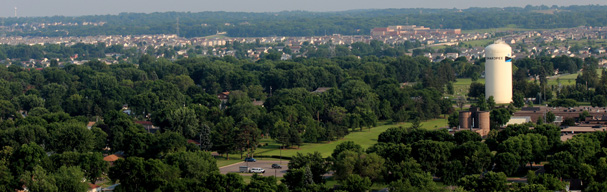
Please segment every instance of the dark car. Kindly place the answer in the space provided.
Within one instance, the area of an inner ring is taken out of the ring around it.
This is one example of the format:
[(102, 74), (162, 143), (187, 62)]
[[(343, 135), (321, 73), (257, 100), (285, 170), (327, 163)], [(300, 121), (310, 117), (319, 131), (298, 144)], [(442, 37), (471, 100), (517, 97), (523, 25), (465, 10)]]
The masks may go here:
[(246, 162), (256, 162), (256, 159), (255, 159), (251, 157), (247, 157), (243, 160)]
[(281, 165), (277, 164), (273, 164), (270, 166), (274, 169), (281, 169), (282, 168)]

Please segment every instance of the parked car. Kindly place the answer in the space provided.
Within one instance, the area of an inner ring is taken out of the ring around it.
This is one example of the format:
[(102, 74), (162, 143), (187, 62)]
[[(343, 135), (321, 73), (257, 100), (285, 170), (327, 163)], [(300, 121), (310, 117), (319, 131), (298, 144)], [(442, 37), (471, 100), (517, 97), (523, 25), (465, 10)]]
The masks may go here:
[(251, 157), (247, 157), (243, 160), (246, 162), (256, 162), (256, 159), (255, 159)]
[(281, 169), (282, 168), (281, 165), (277, 164), (273, 164), (270, 166), (274, 169)]
[(261, 168), (251, 168), (250, 171), (252, 173), (265, 173), (265, 170)]

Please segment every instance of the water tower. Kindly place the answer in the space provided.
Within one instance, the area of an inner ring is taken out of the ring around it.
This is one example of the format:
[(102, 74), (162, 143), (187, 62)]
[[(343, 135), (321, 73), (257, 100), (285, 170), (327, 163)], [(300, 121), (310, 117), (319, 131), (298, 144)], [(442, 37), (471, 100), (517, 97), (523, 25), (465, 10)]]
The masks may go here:
[(511, 57), (512, 49), (509, 45), (502, 41), (496, 41), (495, 43), (490, 45), (485, 48), (485, 99), (493, 96), (496, 103), (499, 104), (507, 104), (511, 102), (513, 93), (512, 90), (512, 61)]

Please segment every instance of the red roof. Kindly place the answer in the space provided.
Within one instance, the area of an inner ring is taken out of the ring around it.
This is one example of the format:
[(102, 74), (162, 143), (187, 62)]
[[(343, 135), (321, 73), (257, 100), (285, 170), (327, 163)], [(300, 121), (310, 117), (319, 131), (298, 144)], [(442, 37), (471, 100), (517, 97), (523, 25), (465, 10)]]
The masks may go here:
[(109, 155), (103, 158), (104, 161), (112, 162), (118, 160), (120, 157), (116, 155), (112, 154), (113, 155)]
[(198, 145), (200, 145), (200, 143), (194, 140), (190, 139), (187, 140), (188, 143), (192, 143)]
[(94, 184), (88, 183), (89, 187), (89, 189), (93, 189), (98, 188), (101, 186)]

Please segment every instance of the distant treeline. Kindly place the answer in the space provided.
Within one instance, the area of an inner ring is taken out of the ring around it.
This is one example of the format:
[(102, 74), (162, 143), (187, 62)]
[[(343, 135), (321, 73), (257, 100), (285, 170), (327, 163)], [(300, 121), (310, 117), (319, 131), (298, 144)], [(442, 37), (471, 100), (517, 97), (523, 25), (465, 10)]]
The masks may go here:
[(34, 29), (30, 27), (6, 33), (9, 35), (38, 36), (69, 36), (164, 34), (176, 34), (178, 24), (181, 37), (192, 37), (213, 35), (219, 32), (227, 32), (227, 36), (238, 37), (286, 36), (312, 36), (336, 34), (351, 35), (368, 35), (371, 28), (393, 25), (413, 24), (426, 26), (432, 28), (460, 28), (465, 30), (509, 27), (539, 29), (560, 28), (583, 26), (607, 26), (607, 6), (589, 5), (585, 6), (552, 7), (538, 6), (495, 8), (442, 9), (401, 9), (357, 10), (337, 12), (315, 12), (297, 11), (258, 13), (232, 12), (206, 12), (192, 13), (188, 12), (142, 13), (122, 13), (118, 15), (103, 15), (72, 17), (59, 16), (47, 17), (5, 18), (5, 26), (24, 23), (77, 22), (107, 22), (102, 26), (81, 25), (75, 26), (50, 26)]

